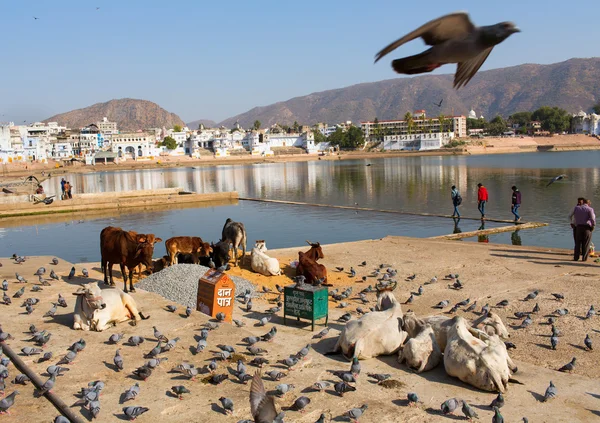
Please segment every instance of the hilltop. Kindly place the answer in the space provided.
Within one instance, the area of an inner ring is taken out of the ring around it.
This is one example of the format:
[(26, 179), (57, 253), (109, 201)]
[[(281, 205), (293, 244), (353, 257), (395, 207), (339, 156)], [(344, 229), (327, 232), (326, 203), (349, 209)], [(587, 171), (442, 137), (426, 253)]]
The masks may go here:
[(183, 126), (186, 124), (176, 114), (168, 112), (155, 103), (146, 100), (132, 99), (127, 98), (125, 99), (116, 99), (101, 103), (97, 103), (88, 107), (71, 111), (53, 116), (43, 121), (46, 122), (55, 122), (73, 129), (80, 128), (99, 121), (104, 117), (116, 122), (120, 131), (126, 130), (135, 131), (142, 129), (157, 127), (162, 127), (171, 128), (176, 124)]
[[(370, 120), (376, 117), (380, 120), (402, 118), (406, 112), (424, 108), (431, 116), (458, 114), (467, 114), (472, 107), (478, 114), (490, 119), (499, 114), (505, 117), (517, 111), (532, 111), (543, 105), (558, 106), (570, 112), (587, 111), (600, 99), (600, 58), (572, 59), (567, 61), (548, 65), (528, 64), (505, 68), (479, 72), (467, 86), (457, 91), (452, 88), (452, 75), (428, 75), (409, 78), (399, 78), (357, 85), (315, 93), (266, 106), (256, 107), (246, 112), (225, 120), (219, 124), (230, 127), (237, 121), (244, 127), (250, 127), (255, 120), (261, 121), (263, 127), (276, 123), (291, 124), (295, 121), (305, 124), (313, 124), (317, 122), (333, 122)], [(442, 108), (435, 105), (443, 99)]]

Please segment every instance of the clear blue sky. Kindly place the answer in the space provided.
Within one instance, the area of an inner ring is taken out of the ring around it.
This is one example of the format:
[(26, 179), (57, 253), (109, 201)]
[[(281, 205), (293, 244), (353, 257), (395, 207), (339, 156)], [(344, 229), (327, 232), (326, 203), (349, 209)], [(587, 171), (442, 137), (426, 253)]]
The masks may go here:
[[(300, 2), (283, 0), (205, 1), (109, 0), (2, 0), (0, 4), (2, 43), (0, 68), (0, 121), (40, 120), (55, 114), (116, 98), (138, 98), (153, 101), (187, 121), (203, 118), (219, 121), (252, 108), (319, 91), (396, 77), (389, 64), (391, 59), (416, 53), (423, 49), (422, 40), (415, 40), (374, 65), (373, 57), (382, 47), (429, 20), (452, 11), (467, 10), (476, 24), (483, 25), (506, 20), (513, 20), (522, 30), (496, 48), (482, 68), (487, 69), (530, 63), (554, 63), (574, 57), (598, 56), (600, 2), (590, 1), (575, 9), (569, 2), (553, 0), (520, 0), (474, 1), (371, 1), (305, 0)], [(453, 66), (445, 66), (440, 72), (453, 72)]]

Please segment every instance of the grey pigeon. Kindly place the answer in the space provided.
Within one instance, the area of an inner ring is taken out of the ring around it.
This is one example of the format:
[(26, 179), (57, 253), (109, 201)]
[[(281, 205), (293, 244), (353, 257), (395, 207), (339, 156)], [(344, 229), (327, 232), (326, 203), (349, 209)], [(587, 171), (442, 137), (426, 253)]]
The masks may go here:
[(125, 415), (131, 420), (134, 420), (141, 415), (146, 412), (150, 409), (146, 407), (133, 406), (129, 406), (131, 407), (124, 407), (122, 410)]
[(161, 333), (157, 328), (156, 326), (153, 326), (154, 332), (153, 334), (156, 340), (164, 342), (168, 342), (168, 338)]
[(492, 423), (504, 423), (504, 419), (499, 410), (496, 406), (493, 411), (494, 411), (494, 415), (492, 418)]
[(189, 305), (186, 309), (185, 313), (186, 317), (190, 317), (192, 313), (192, 309)]
[(64, 297), (59, 293), (57, 303), (57, 305), (64, 308), (68, 307), (67, 303)]
[(133, 373), (141, 379), (145, 381), (148, 377), (150, 377), (152, 373), (152, 369), (151, 368), (144, 365), (140, 367), (133, 371)]
[(171, 390), (181, 401), (183, 398), (183, 394), (187, 394), (191, 392), (184, 386), (180, 385), (176, 386), (172, 386)]
[(221, 403), (225, 414), (233, 414), (234, 409), (234, 405), (232, 400), (228, 398), (224, 397), (220, 397), (219, 400)]
[(65, 354), (57, 364), (59, 365), (64, 364), (69, 364), (73, 362), (77, 356), (77, 353), (73, 351), (70, 351), (66, 354)]
[(300, 350), (296, 355), (296, 357), (302, 359), (306, 359), (311, 348), (310, 344), (308, 344)]
[(253, 345), (260, 341), (260, 338), (258, 337), (250, 336), (242, 339), (242, 341), (248, 343), (249, 345)]
[(38, 360), (38, 364), (39, 363), (51, 360), (53, 357), (53, 353), (51, 352), (47, 352)]
[(167, 305), (166, 308), (169, 312), (173, 313), (177, 310), (177, 306), (173, 305)]
[(209, 381), (211, 384), (218, 385), (224, 381), (230, 378), (228, 374), (215, 374), (214, 376), (213, 374), (209, 380)]
[(419, 401), (418, 395), (417, 394), (413, 392), (409, 392), (407, 395), (407, 399), (409, 403), (409, 405), (413, 405), (418, 403)]
[(125, 395), (124, 400), (127, 401), (135, 399), (140, 392), (140, 388), (139, 383), (135, 383), (135, 385), (131, 386), (125, 393)]
[(280, 384), (276, 386), (275, 390), (276, 390), (278, 395), (283, 395), (295, 388), (296, 387), (292, 384)]
[(505, 402), (504, 398), (502, 394), (503, 393), (499, 393), (495, 399), (491, 402), (490, 407), (491, 408), (493, 409), (495, 407), (500, 408), (504, 406)]
[(69, 371), (71, 370), (68, 368), (52, 365), (48, 367), (47, 366), (46, 372), (50, 375), (60, 376), (62, 372)]
[(592, 342), (592, 341), (589, 335), (590, 334), (586, 334), (586, 336), (584, 340), (584, 343), (587, 349), (591, 351), (592, 349), (593, 351)]
[(264, 326), (270, 321), (272, 317), (270, 316), (265, 316), (267, 317), (262, 317), (257, 324), (259, 326)]
[(50, 278), (55, 280), (59, 280), (59, 277), (58, 276), (53, 269), (52, 269), (50, 273)]
[(18, 384), (25, 385), (28, 383), (26, 382), (30, 382), (30, 378), (24, 374), (18, 374), (15, 378), (12, 383), (14, 384)]
[(292, 406), (292, 408), (296, 410), (296, 411), (300, 411), (302, 412), (311, 401), (309, 397), (303, 396), (299, 396), (294, 402)]
[(317, 334), (313, 336), (313, 338), (320, 339), (326, 336), (329, 332), (330, 328), (328, 327), (326, 327)]
[(20, 391), (16, 390), (10, 394), (0, 401), (0, 413), (11, 413), (7, 410), (14, 404), (16, 395), (18, 395)]
[(220, 312), (218, 313), (217, 313), (215, 317), (219, 322), (223, 322), (224, 321), (226, 317), (225, 313)]
[(571, 372), (574, 370), (576, 363), (576, 357), (573, 357), (571, 361), (560, 368), (558, 370), (561, 372)]
[(112, 334), (109, 338), (108, 342), (111, 344), (115, 344), (119, 342), (124, 336), (124, 334), (120, 334), (116, 333), (118, 334)]
[(331, 383), (326, 381), (318, 381), (312, 385), (312, 388), (320, 392), (325, 390), (326, 389), (331, 386)]
[(61, 415), (58, 416), (54, 418), (53, 423), (70, 423), (70, 420), (65, 417)]
[(56, 381), (56, 375), (52, 374), (51, 374), (49, 379), (45, 381), (38, 392), (38, 396), (42, 396), (43, 395), (47, 392), (51, 392), (52, 388), (53, 388)]
[(340, 378), (342, 381), (350, 383), (355, 383), (356, 381), (355, 377), (351, 373), (343, 371), (333, 371), (332, 373), (336, 376)]
[(449, 300), (443, 300), (441, 301), (432, 308), (441, 309), (442, 309), (448, 306), (449, 302)]
[(137, 346), (144, 342), (144, 338), (142, 337), (137, 336), (133, 336), (128, 339), (128, 343), (133, 346)]
[(261, 376), (260, 371), (257, 371), (254, 375), (252, 380), (250, 392), (250, 402), (251, 412), (254, 422), (263, 423), (272, 422), (277, 418), (278, 414), (275, 405), (274, 397), (267, 395)]
[(24, 294), (25, 290), (25, 288), (23, 287), (17, 291), (13, 296), (13, 298), (19, 298)]
[(213, 372), (216, 371), (216, 370), (218, 366), (216, 360), (217, 359), (212, 359), (208, 366), (209, 371)]
[(289, 369), (293, 367), (297, 364), (299, 360), (297, 358), (293, 357), (289, 357), (282, 360), (279, 360), (278, 362), (284, 365)]
[(7, 280), (3, 280), (2, 285), (2, 289), (3, 291), (7, 291), (8, 289), (8, 285), (9, 287)]
[(376, 380), (378, 384), (390, 378), (391, 376), (391, 374), (380, 374), (368, 373), (367, 376)]
[(53, 303), (53, 305), (51, 309), (42, 316), (45, 317), (52, 317), (56, 314), (57, 310), (57, 304), (55, 303)]
[(286, 374), (281, 372), (277, 370), (272, 370), (268, 372), (265, 373), (274, 381), (278, 381), (282, 378), (286, 376)]
[(73, 266), (70, 271), (68, 277), (69, 280), (71, 280), (75, 275), (76, 270), (74, 266)]
[(86, 278), (90, 277), (89, 276), (89, 273), (87, 269), (85, 268), (83, 268), (82, 271), (82, 275)]
[(10, 305), (12, 303), (11, 298), (5, 293), (7, 292), (3, 292), (3, 303), (6, 305)]
[(539, 291), (538, 290), (534, 290), (525, 297), (524, 300), (525, 301), (531, 300), (536, 298), (539, 293)]
[(478, 419), (479, 417), (477, 413), (471, 408), (467, 402), (463, 400), (462, 403), (462, 411), (465, 416), (466, 417), (470, 420), (474, 419), (472, 418)]
[(238, 327), (244, 327), (245, 325), (245, 323), (241, 321), (236, 319), (232, 319), (233, 323)]
[(146, 366), (152, 369), (154, 369), (159, 366), (162, 362), (168, 360), (168, 358), (154, 358), (147, 361)]
[(90, 401), (88, 405), (88, 408), (93, 418), (97, 418), (99, 414), (101, 407), (100, 402), (97, 400), (93, 400), (95, 401)]
[(356, 391), (356, 388), (350, 385), (343, 381), (335, 384), (334, 387), (335, 392), (342, 396), (344, 395), (344, 393), (352, 391)]
[(549, 385), (545, 392), (542, 402), (545, 402), (556, 397), (557, 393), (557, 391), (556, 386), (552, 383), (554, 382), (550, 381)]
[(117, 371), (119, 371), (123, 370), (124, 366), (123, 359), (120, 353), (120, 349), (117, 349), (114, 357), (113, 361), (117, 369)]
[(522, 322), (520, 326), (520, 328), (524, 328), (530, 326), (533, 322), (532, 318), (529, 316), (527, 316)]
[(353, 408), (347, 411), (344, 415), (356, 422), (358, 422), (358, 419), (364, 414), (368, 407), (368, 406), (369, 405), (365, 404), (358, 408)]
[(68, 349), (76, 353), (80, 352), (84, 350), (86, 346), (86, 342), (84, 339), (80, 339), (80, 340), (72, 344)]
[(53, 265), (58, 265), (59, 261), (57, 258), (52, 258), (52, 261), (51, 261)]
[(34, 276), (40, 276), (45, 274), (46, 270), (44, 267), (40, 267), (34, 274)]
[(532, 313), (538, 313), (540, 310), (539, 304), (537, 302), (532, 310)]
[(553, 335), (550, 339), (551, 343), (552, 350), (556, 350), (557, 346), (559, 341), (558, 342), (558, 337)]
[(166, 352), (171, 350), (174, 349), (177, 343), (180, 339), (179, 337), (176, 337), (170, 340), (162, 347), (161, 352)]
[(458, 407), (460, 405), (461, 401), (455, 398), (452, 398), (445, 401), (441, 404), (441, 410), (444, 415), (450, 414), (454, 412)]
[(21, 349), (21, 351), (25, 356), (29, 356), (33, 355), (40, 354), (43, 352), (42, 349), (31, 347), (25, 347)]
[(207, 341), (204, 339), (200, 339), (197, 344), (193, 353), (194, 353), (194, 355), (202, 352), (207, 346)]
[(591, 305), (590, 308), (587, 313), (585, 318), (588, 319), (596, 315), (596, 310), (595, 310), (593, 305)]
[(485, 61), (494, 47), (513, 34), (520, 31), (512, 22), (502, 22), (494, 25), (478, 27), (472, 23), (467, 13), (460, 12), (446, 15), (429, 22), (387, 46), (376, 55), (375, 62), (402, 45), (417, 38), (421, 37), (430, 48), (422, 53), (393, 61), (392, 66), (397, 73), (412, 75), (429, 72), (445, 64), (457, 63), (457, 68), (454, 79), (454, 85), (456, 89), (466, 85), (476, 73)]
[(561, 301), (559, 300), (564, 300), (564, 295), (560, 293), (551, 293), (551, 294), (555, 299)]

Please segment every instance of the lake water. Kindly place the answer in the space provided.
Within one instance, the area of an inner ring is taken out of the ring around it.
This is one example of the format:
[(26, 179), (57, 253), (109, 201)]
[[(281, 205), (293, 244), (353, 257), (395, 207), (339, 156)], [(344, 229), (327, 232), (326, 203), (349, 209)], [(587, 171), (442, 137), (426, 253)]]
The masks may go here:
[[(379, 209), (448, 214), (452, 212), (449, 187), (456, 184), (463, 198), (461, 214), (477, 218), (477, 183), (482, 182), (488, 189), (490, 197), (485, 213), (489, 218), (512, 219), (510, 211), (511, 185), (518, 185), (524, 199), (520, 211), (524, 221), (538, 221), (550, 223), (548, 227), (489, 236), (489, 242), (568, 248), (572, 248), (572, 236), (567, 217), (579, 196), (591, 198), (594, 206), (598, 196), (600, 151), (516, 154), (479, 156), (410, 157), (357, 160), (260, 164), (256, 165), (99, 172), (66, 176), (77, 192), (99, 192), (176, 187), (198, 192), (238, 191), (240, 196), (339, 205), (355, 205)], [(250, 245), (256, 239), (266, 239), (269, 249), (302, 245), (306, 239), (328, 243), (378, 238), (388, 235), (426, 237), (479, 229), (480, 221), (461, 219), (457, 229), (450, 219), (300, 206), (284, 205), (240, 201), (239, 205), (207, 208), (191, 208), (117, 215), (113, 218), (91, 219), (78, 222), (0, 228), (0, 256), (51, 254), (73, 261), (99, 261), (99, 231), (108, 225), (155, 233), (164, 240), (172, 236), (191, 235), (217, 241), (226, 217), (245, 222)], [(43, 184), (47, 193), (60, 192), (60, 178), (52, 178)], [(546, 187), (551, 178), (564, 172), (569, 178)], [(164, 254), (164, 243), (157, 246), (156, 256)], [(488, 222), (486, 228), (506, 225)], [(476, 237), (464, 242), (478, 242)]]

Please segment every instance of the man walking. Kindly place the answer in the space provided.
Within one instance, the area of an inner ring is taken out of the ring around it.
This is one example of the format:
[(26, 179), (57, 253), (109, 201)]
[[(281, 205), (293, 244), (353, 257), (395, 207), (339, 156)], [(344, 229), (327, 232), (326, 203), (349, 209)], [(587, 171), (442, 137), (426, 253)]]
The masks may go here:
[(65, 186), (66, 182), (65, 178), (62, 178), (61, 181), (61, 192), (62, 190), (61, 200), (65, 199)]
[(592, 235), (596, 222), (594, 210), (587, 204), (584, 198), (578, 198), (578, 204), (571, 214), (573, 216), (575, 223), (575, 238), (574, 261), (578, 261), (580, 256), (582, 257), (582, 261), (587, 261)]
[(478, 209), (481, 214), (481, 218), (484, 219), (485, 217), (485, 204), (487, 203), (488, 199), (488, 192), (486, 188), (487, 187), (484, 187), (482, 183), (478, 183)]
[(521, 219), (520, 214), (519, 216), (518, 210), (521, 204), (521, 193), (516, 186), (512, 186), (512, 196), (511, 211), (512, 213), (515, 217), (515, 222), (519, 222)]
[(460, 214), (458, 208), (461, 204), (462, 202), (462, 198), (459, 193), (455, 185), (454, 187), (454, 184), (451, 188), (451, 197), (454, 208), (453, 214), (452, 217), (456, 217), (460, 218)]

